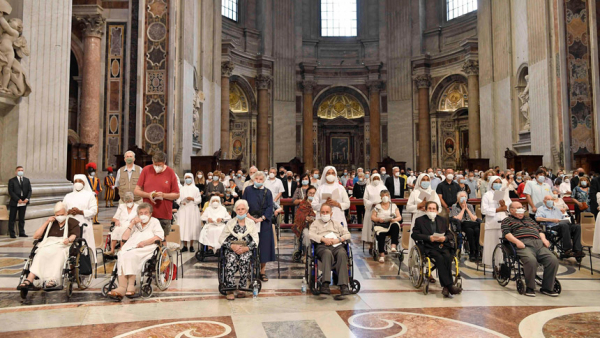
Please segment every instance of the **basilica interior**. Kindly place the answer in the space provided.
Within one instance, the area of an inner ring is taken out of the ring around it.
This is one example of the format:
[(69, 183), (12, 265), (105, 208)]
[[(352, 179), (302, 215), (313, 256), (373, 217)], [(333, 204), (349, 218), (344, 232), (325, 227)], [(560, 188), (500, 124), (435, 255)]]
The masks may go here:
[[(33, 293), (24, 301), (15, 288), (34, 239), (8, 238), (9, 181), (21, 165), (34, 190), (25, 215), (25, 232), (33, 234), (54, 211), (54, 204), (73, 191), (74, 175), (87, 173), (87, 164), (95, 162), (100, 181), (125, 164), (124, 152), (133, 151), (140, 166), (151, 165), (154, 153), (165, 152), (167, 164), (183, 182), (184, 174), (222, 170), (285, 168), (298, 174), (332, 165), (340, 172), (397, 166), (406, 171), (425, 172), (429, 168), (484, 171), (496, 167), (534, 172), (539, 165), (554, 170), (600, 172), (600, 0), (4, 0), (0, 1), (0, 249), (0, 336), (13, 337), (424, 337), (597, 337), (600, 320), (600, 255), (561, 261), (557, 277), (563, 283), (560, 298), (520, 296), (514, 282), (501, 286), (488, 266), (462, 259), (459, 263), (464, 292), (452, 299), (443, 298), (440, 284), (432, 284), (428, 295), (411, 285), (407, 251), (403, 260), (374, 261), (356, 229), (351, 229), (355, 279), (360, 281), (360, 292), (343, 299), (307, 294), (300, 289), (306, 266), (293, 260), (294, 233), (281, 228), (276, 261), (266, 265), (269, 278), (258, 297), (228, 302), (219, 292), (217, 259), (196, 260), (194, 253), (182, 252), (170, 287), (147, 298), (111, 303), (101, 293), (116, 263), (100, 254), (91, 285), (67, 298), (63, 292)], [(99, 237), (106, 238), (116, 209), (104, 207), (103, 194), (98, 204)], [(410, 227), (411, 215), (404, 210), (402, 223)]]

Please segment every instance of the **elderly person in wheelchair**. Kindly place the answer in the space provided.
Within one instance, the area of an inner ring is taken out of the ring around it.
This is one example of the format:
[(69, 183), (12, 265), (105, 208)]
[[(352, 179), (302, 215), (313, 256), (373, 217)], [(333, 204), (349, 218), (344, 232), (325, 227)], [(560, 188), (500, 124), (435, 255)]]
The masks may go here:
[(64, 203), (58, 201), (54, 208), (54, 216), (51, 217), (34, 233), (33, 238), (40, 241), (34, 258), (31, 265), (29, 274), (25, 280), (19, 285), (19, 288), (28, 288), (32, 286), (35, 278), (38, 277), (42, 282), (43, 288), (50, 288), (57, 287), (62, 280), (62, 276), (63, 268), (68, 257), (70, 247), (73, 242), (80, 234), (79, 221), (73, 218), (67, 216), (67, 211)]
[(559, 230), (560, 237), (562, 238), (562, 251), (563, 249), (565, 254), (561, 255), (565, 258), (574, 257), (579, 258), (584, 256), (581, 240), (581, 226), (578, 224), (573, 224), (567, 214), (565, 216), (562, 211), (554, 205), (554, 197), (550, 195), (545, 196), (543, 201), (544, 205), (538, 208), (535, 216), (537, 221), (546, 226), (546, 230), (554, 229)]
[(461, 232), (465, 233), (469, 248), (469, 260), (472, 262), (476, 261), (479, 256), (480, 248), (479, 242), (480, 232), (480, 226), (481, 220), (477, 218), (475, 211), (472, 205), (467, 203), (468, 195), (464, 190), (457, 193), (457, 203), (451, 207), (450, 216), (450, 222), (457, 225), (457, 233), (460, 234)]
[(396, 204), (391, 202), (390, 193), (387, 189), (380, 192), (380, 197), (381, 203), (377, 204), (372, 208), (371, 219), (373, 223), (373, 234), (379, 255), (378, 259), (379, 263), (385, 263), (385, 253), (386, 237), (390, 236), (391, 240), (390, 253), (398, 253), (397, 246), (399, 243), (400, 225), (399, 223), (402, 219), (399, 209)]
[(454, 261), (453, 253), (454, 249), (450, 239), (454, 239), (454, 236), (450, 230), (446, 219), (438, 215), (439, 209), (436, 202), (428, 201), (425, 207), (425, 215), (417, 218), (411, 236), (415, 241), (423, 254), (433, 259), (439, 275), (440, 283), (443, 288), (442, 292), (443, 296), (449, 298), (451, 295), (460, 294), (463, 290), (454, 284), (452, 273), (452, 265)]
[(535, 221), (529, 217), (524, 216), (525, 210), (520, 202), (511, 202), (509, 209), (510, 215), (503, 220), (501, 225), (503, 237), (517, 247), (516, 252), (523, 265), (526, 285), (525, 296), (535, 297), (536, 276), (536, 272), (538, 268), (538, 263), (544, 266), (542, 286), (540, 292), (549, 296), (556, 297), (559, 295), (554, 290), (555, 279), (559, 265), (558, 259), (548, 248), (550, 244), (539, 225)]
[(332, 219), (332, 209), (329, 205), (324, 203), (320, 206), (319, 218), (312, 223), (309, 230), (309, 236), (312, 241), (317, 243), (315, 250), (316, 255), (322, 263), (322, 272), (323, 280), (320, 291), (321, 294), (330, 294), (331, 270), (334, 262), (338, 277), (338, 283), (342, 297), (349, 294), (348, 254), (345, 249), (345, 245), (340, 245), (351, 239), (351, 235), (346, 227), (337, 221)]
[(144, 262), (152, 257), (157, 246), (156, 241), (161, 241), (166, 237), (158, 219), (152, 217), (153, 207), (147, 203), (141, 203), (137, 208), (138, 216), (132, 219), (122, 235), (122, 240), (126, 242), (117, 256), (118, 282), (119, 287), (108, 293), (109, 298), (120, 300), (125, 296), (131, 297), (135, 295), (135, 284), (136, 276), (140, 275)]

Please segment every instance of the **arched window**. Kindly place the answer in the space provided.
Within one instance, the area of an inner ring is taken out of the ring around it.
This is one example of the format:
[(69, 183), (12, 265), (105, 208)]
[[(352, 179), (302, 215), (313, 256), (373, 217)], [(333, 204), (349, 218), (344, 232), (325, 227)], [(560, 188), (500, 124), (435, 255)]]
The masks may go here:
[(321, 0), (321, 35), (326, 37), (349, 36), (357, 36), (357, 5), (356, 0)]
[(471, 12), (477, 10), (477, 0), (446, 0), (447, 16), (448, 21), (456, 18)]
[(222, 16), (224, 16), (234, 21), (238, 21), (238, 0), (222, 0)]

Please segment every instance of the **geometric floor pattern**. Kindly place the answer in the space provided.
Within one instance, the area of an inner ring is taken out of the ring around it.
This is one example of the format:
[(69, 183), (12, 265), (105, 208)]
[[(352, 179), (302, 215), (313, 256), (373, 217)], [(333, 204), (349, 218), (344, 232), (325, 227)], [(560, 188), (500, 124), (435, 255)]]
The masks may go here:
[[(452, 299), (443, 299), (439, 284), (432, 284), (428, 296), (411, 286), (405, 262), (401, 264), (398, 275), (398, 260), (389, 259), (383, 264), (376, 262), (363, 251), (359, 232), (352, 232), (355, 269), (355, 277), (362, 284), (360, 293), (335, 301), (332, 296), (314, 296), (300, 293), (301, 280), (304, 274), (304, 264), (292, 263), (293, 233), (282, 233), (279, 263), (268, 263), (269, 282), (265, 283), (259, 297), (227, 301), (218, 292), (216, 259), (209, 258), (199, 263), (191, 253), (184, 253), (182, 266), (185, 277), (172, 282), (168, 290), (161, 292), (156, 289), (150, 299), (125, 300), (121, 303), (110, 302), (99, 294), (108, 277), (100, 263), (97, 276), (88, 290), (75, 292), (69, 300), (63, 292), (31, 292), (23, 303), (16, 288), (22, 266), (31, 249), (31, 239), (0, 238), (0, 337), (276, 337), (541, 337), (600, 337), (600, 270), (600, 257), (593, 257), (594, 274), (591, 274), (589, 258), (585, 256), (580, 269), (576, 261), (561, 261), (558, 276), (562, 285), (562, 294), (556, 299), (539, 294), (534, 298), (519, 295), (513, 282), (502, 288), (483, 267), (461, 260), (460, 265), (464, 292)], [(107, 233), (109, 219), (117, 209), (101, 208), (100, 219)], [(106, 262), (109, 274), (114, 262)]]

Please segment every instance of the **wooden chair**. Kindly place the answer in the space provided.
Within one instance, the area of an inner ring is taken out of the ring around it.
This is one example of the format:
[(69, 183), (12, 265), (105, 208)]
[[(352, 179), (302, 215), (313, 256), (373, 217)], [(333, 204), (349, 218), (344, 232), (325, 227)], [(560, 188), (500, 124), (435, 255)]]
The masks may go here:
[[(480, 232), (479, 241), (481, 257), (483, 254), (484, 243), (485, 235), (485, 223), (481, 223), (480, 226)], [(481, 263), (483, 266), (483, 270), (485, 276), (485, 264)], [(479, 268), (480, 263), (478, 263), (477, 266), (477, 270), (478, 272)]]
[(94, 238), (96, 250), (95, 248), (95, 278), (97, 278), (98, 256), (99, 252), (102, 256), (102, 261), (104, 269), (104, 273), (106, 274), (106, 268), (103, 248), (104, 244), (103, 225), (101, 224), (100, 224), (93, 225)]
[(476, 205), (475, 208), (475, 210), (477, 218), (482, 219), (482, 216), (481, 209), (480, 205)]
[[(171, 233), (166, 236), (166, 241), (180, 244), (180, 226), (175, 224), (174, 223), (171, 227)], [(183, 260), (181, 251), (180, 247), (175, 250), (174, 251), (176, 255), (176, 266), (180, 266), (178, 265), (181, 264), (181, 274), (182, 278), (184, 277), (183, 264)], [(176, 279), (178, 279), (178, 277), (176, 274)], [(200, 250), (200, 248), (197, 249)]]
[[(593, 246), (593, 242), (595, 230), (595, 220), (593, 214), (588, 212), (586, 212), (581, 214), (581, 243), (584, 249), (587, 248), (588, 250), (588, 254), (590, 261), (590, 271), (593, 276), (593, 270), (591, 250)], [(581, 267), (581, 261), (579, 264), (579, 271)]]
[(410, 191), (405, 191), (404, 194), (404, 199), (408, 199), (410, 196)]

